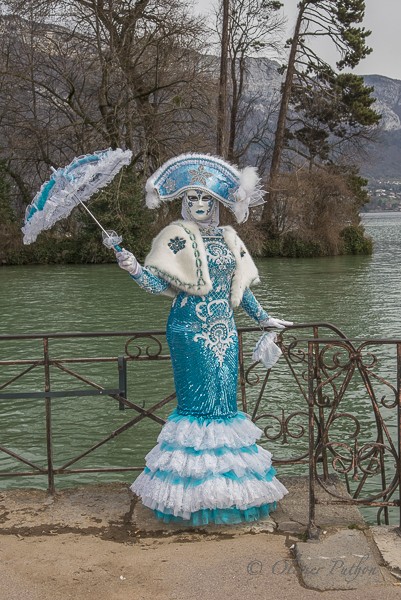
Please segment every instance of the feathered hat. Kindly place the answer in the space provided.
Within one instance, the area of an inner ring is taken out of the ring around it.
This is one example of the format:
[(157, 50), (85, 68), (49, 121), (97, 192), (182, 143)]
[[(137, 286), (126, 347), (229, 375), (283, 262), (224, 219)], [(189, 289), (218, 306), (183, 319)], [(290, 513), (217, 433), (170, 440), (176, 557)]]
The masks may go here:
[(255, 167), (246, 167), (242, 171), (220, 158), (205, 154), (190, 153), (177, 156), (164, 163), (148, 180), (146, 184), (146, 205), (151, 209), (159, 207), (161, 202), (181, 197), (186, 190), (197, 188), (206, 192), (229, 208), (234, 214), (239, 223), (246, 221), (249, 214), (249, 207), (257, 206), (264, 203), (263, 197), (264, 193)]

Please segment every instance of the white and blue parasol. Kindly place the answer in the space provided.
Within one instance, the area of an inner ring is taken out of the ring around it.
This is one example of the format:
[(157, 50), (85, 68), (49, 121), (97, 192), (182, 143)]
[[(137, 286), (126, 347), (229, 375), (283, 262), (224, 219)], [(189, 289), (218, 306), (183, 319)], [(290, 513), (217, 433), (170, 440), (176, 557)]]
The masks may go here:
[(121, 237), (114, 232), (105, 230), (84, 203), (95, 193), (110, 183), (123, 166), (130, 163), (133, 154), (130, 150), (114, 149), (108, 149), (76, 158), (65, 168), (53, 169), (53, 174), (49, 180), (44, 183), (26, 210), (24, 225), (22, 228), (24, 244), (29, 244), (35, 241), (40, 232), (51, 228), (55, 223), (69, 215), (75, 206), (80, 205), (85, 209), (102, 230), (103, 234), (103, 242), (107, 247), (119, 249), (118, 245), (121, 241)]

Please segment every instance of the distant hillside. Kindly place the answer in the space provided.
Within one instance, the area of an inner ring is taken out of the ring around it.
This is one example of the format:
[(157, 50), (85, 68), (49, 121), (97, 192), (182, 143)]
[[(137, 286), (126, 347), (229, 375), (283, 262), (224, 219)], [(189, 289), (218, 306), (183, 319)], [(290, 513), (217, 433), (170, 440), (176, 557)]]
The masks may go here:
[[(374, 96), (377, 100), (373, 108), (383, 116), (378, 130), (377, 141), (369, 145), (366, 149), (368, 156), (360, 163), (362, 174), (370, 180), (379, 180), (388, 179), (401, 181), (401, 81), (378, 75), (368, 75), (363, 77), (367, 85), (374, 87)], [(278, 72), (279, 63), (264, 58), (258, 59), (249, 59), (250, 73), (247, 83), (247, 90), (250, 96), (256, 95), (260, 96), (259, 111), (264, 114), (272, 121), (270, 130), (273, 135), (275, 115), (271, 113), (273, 107), (277, 106), (282, 77)]]
[(387, 179), (392, 179), (401, 181), (401, 81), (378, 75), (369, 75), (364, 77), (366, 84), (374, 87), (374, 95), (376, 98), (375, 109), (382, 114), (382, 120), (380, 126), (380, 132), (377, 143), (373, 144), (368, 148), (369, 156), (363, 163), (361, 167), (362, 173), (370, 179), (378, 180)]

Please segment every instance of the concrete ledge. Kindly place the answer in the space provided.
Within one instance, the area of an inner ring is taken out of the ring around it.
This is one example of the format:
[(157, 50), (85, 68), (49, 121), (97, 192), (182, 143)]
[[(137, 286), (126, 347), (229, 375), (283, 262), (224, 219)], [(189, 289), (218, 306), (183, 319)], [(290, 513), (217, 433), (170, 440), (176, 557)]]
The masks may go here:
[[(345, 487), (337, 477), (330, 477), (326, 485), (329, 493), (316, 483), (315, 492), (317, 498), (316, 509), (316, 526), (324, 530), (335, 528), (353, 526), (362, 529), (367, 526), (356, 505), (336, 504), (329, 504), (329, 502), (336, 499), (336, 495), (345, 499), (349, 497)], [(278, 530), (287, 533), (301, 534), (306, 532), (309, 519), (309, 479), (305, 477), (279, 477), (290, 493), (279, 503), (278, 509), (271, 515), (278, 525)]]
[[(18, 540), (33, 541), (60, 534), (76, 534), (108, 541), (121, 542), (120, 546), (146, 544), (197, 542), (216, 540), (220, 543), (230, 542), (248, 545), (250, 534), (259, 534), (255, 544), (266, 538), (266, 550), (272, 553), (272, 574), (298, 577), (305, 587), (318, 590), (349, 590), (366, 586), (395, 585), (391, 573), (395, 574), (400, 565), (399, 538), (395, 531), (385, 528), (373, 528), (375, 539), (390, 570), (381, 569), (381, 558), (373, 541), (373, 537), (355, 506), (325, 505), (325, 495), (320, 490), (317, 511), (317, 523), (323, 530), (320, 541), (300, 542), (299, 538), (306, 530), (308, 519), (308, 481), (304, 478), (280, 478), (290, 492), (268, 519), (249, 524), (195, 527), (190, 527), (180, 524), (166, 524), (158, 520), (150, 510), (142, 505), (139, 499), (132, 495), (127, 484), (119, 483), (71, 488), (60, 491), (52, 497), (42, 490), (12, 490), (0, 493), (0, 534), (16, 536)], [(285, 545), (287, 554), (273, 557), (279, 539)], [(295, 550), (295, 560), (289, 558), (290, 547)], [(333, 490), (340, 491), (339, 483), (333, 482)]]
[[(270, 518), (248, 524), (195, 527), (176, 523), (166, 524), (157, 519), (149, 509), (143, 506), (138, 498), (132, 495), (127, 484), (123, 483), (103, 484), (63, 489), (51, 497), (43, 490), (26, 489), (4, 491), (0, 495), (0, 533), (18, 533), (22, 535), (65, 532), (101, 535), (113, 539), (125, 539), (137, 536), (149, 536), (174, 535), (184, 531), (235, 536), (244, 533), (270, 533), (277, 532), (296, 535), (304, 534), (308, 524), (308, 479), (303, 477), (281, 477), (290, 493), (279, 504), (277, 510), (272, 513)], [(352, 525), (361, 528), (365, 527), (362, 517), (355, 506), (325, 504), (331, 497), (323, 490), (319, 489), (316, 524), (323, 529), (346, 527)], [(336, 480), (330, 483), (334, 492), (344, 494), (343, 486)]]
[(48, 495), (45, 491), (30, 489), (5, 491), (0, 494), (0, 533), (13, 533), (21, 535), (35, 535), (63, 533), (76, 533), (101, 535), (108, 539), (125, 539), (135, 535), (136, 531), (132, 516), (133, 510), (136, 500), (129, 491), (127, 484), (90, 485), (78, 488), (69, 488), (58, 492), (53, 496)]

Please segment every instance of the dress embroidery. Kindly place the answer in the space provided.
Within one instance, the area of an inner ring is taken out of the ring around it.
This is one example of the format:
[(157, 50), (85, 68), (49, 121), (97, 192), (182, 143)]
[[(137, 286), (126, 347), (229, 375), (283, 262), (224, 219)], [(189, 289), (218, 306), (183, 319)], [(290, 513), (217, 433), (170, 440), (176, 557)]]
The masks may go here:
[(186, 244), (186, 240), (183, 238), (177, 236), (174, 238), (170, 239), (168, 245), (174, 254), (177, 254), (179, 251), (184, 249)]
[(249, 288), (245, 288), (243, 296), (240, 305), (244, 309), (246, 313), (258, 323), (268, 319), (269, 317), (268, 313), (266, 312), (257, 300)]
[(151, 293), (156, 294), (160, 294), (168, 288), (169, 288), (169, 283), (151, 272), (145, 267), (141, 267), (141, 268), (138, 274), (132, 277), (140, 286), (142, 288)]
[(220, 237), (204, 235), (202, 237), (205, 247), (210, 277), (214, 287), (211, 292), (198, 300), (195, 307), (195, 316), (197, 320), (194, 324), (194, 329), (199, 331), (194, 337), (194, 342), (201, 342), (216, 355), (220, 368), (223, 364), (228, 350), (232, 345), (237, 343), (237, 336), (232, 309), (229, 301), (231, 280), (234, 273), (236, 264), (234, 256), (228, 248), (220, 231)]
[(198, 334), (194, 336), (194, 341), (204, 340), (205, 345), (213, 351), (217, 358), (220, 366), (223, 366), (226, 351), (236, 338), (236, 332), (232, 324), (232, 311), (227, 300), (221, 299), (219, 300), (213, 300), (208, 303), (206, 302), (199, 303), (196, 307), (196, 313), (198, 317), (202, 322), (202, 333)]

